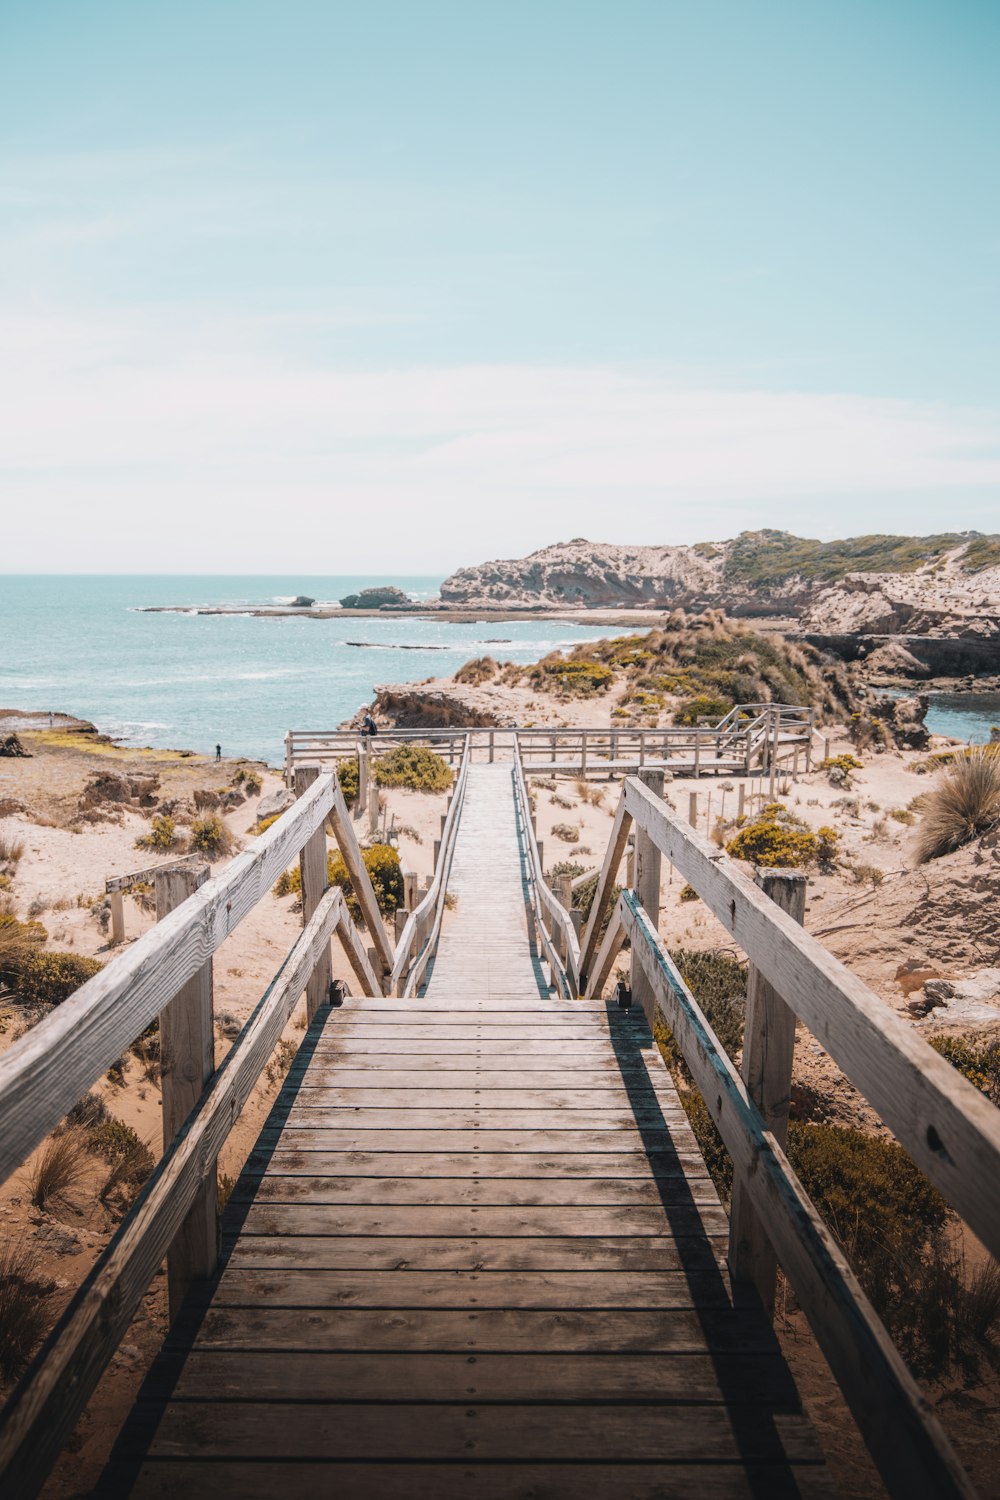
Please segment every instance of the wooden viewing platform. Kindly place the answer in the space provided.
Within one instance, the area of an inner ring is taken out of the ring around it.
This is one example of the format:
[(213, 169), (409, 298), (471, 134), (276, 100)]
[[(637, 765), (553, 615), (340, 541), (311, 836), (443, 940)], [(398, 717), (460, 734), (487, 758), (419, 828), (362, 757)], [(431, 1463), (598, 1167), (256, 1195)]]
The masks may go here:
[[(430, 887), (393, 943), (382, 921), (336, 776), (312, 764), (291, 766), (296, 804), (217, 876), (169, 866), (155, 872), (159, 921), (0, 1058), (0, 1177), (11, 1173), (153, 1018), (160, 1015), (166, 1148), (158, 1167), (0, 1415), (0, 1492), (14, 1500), (36, 1496), (166, 1256), (172, 1326), (96, 1491), (99, 1496), (397, 1499), (480, 1496), (487, 1500), (665, 1500), (832, 1495), (833, 1486), (769, 1323), (778, 1264), (807, 1317), (893, 1500), (970, 1500), (974, 1492), (927, 1403), (784, 1156), (796, 1019), (816, 1038), (985, 1246), (1000, 1252), (1000, 1119), (995, 1108), (802, 928), (802, 875), (761, 871), (756, 881), (669, 808), (656, 765), (625, 778), (585, 928), (543, 873), (520, 739), (476, 764), (466, 737)], [(728, 1057), (662, 944), (657, 929), (663, 859), (691, 884), (750, 961), (742, 1067)], [(212, 1054), (212, 955), (297, 854), (302, 876), (303, 930), (220, 1067)], [(223, 1217), (221, 1261), (216, 1250), (216, 1157), (303, 993), (309, 1029)], [(669, 1027), (734, 1164), (731, 1215), (724, 1212), (649, 1028), (662, 1019)], [(327, 829), (343, 854), (367, 932), (361, 935), (339, 888), (327, 889)], [(362, 994), (334, 1006), (330, 943), (340, 940)], [(629, 1009), (602, 998), (618, 952), (630, 943)]]

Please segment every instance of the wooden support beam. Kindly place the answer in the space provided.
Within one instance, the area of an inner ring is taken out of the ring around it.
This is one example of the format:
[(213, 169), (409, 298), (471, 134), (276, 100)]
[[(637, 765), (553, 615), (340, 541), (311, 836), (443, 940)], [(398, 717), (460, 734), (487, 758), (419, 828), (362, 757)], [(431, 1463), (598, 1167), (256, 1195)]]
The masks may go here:
[(393, 946), (386, 933), (371, 882), (339, 785), (334, 781), (333, 802), (329, 815), (331, 828), (347, 867), (354, 893), (360, 907), (365, 926), (376, 948), (383, 973), (387, 975), (392, 972), (394, 957)]
[[(163, 1143), (166, 1151), (192, 1112), (214, 1070), (213, 963), (211, 957), (186, 982), (159, 1016)], [(212, 1162), (188, 1212), (179, 1228), (168, 1253), (168, 1300), (170, 1321), (176, 1318), (192, 1281), (211, 1277), (218, 1259), (218, 1197), (216, 1164)], [(154, 876), (157, 920), (163, 920), (201, 887), (210, 876), (207, 865), (198, 870), (188, 867), (169, 869)]]
[(590, 993), (589, 976), (598, 945), (605, 916), (612, 902), (613, 890), (630, 831), (632, 818), (626, 809), (624, 791), (618, 804), (604, 861), (598, 879), (590, 914), (581, 943), (580, 972), (581, 993)]
[(693, 790), (689, 792), (688, 803), (688, 821), (691, 827), (697, 827), (698, 805), (698, 793)]
[[(317, 909), (328, 886), (328, 863), (325, 827), (321, 826), (305, 842), (300, 852), (300, 866), (303, 927), (307, 925)], [(309, 979), (306, 991), (306, 1007), (307, 1021), (311, 1023), (320, 1007), (329, 1003), (330, 986), (332, 979), (332, 962), (329, 944)], [(294, 768), (294, 790), (297, 798), (303, 796), (320, 776), (320, 767), (312, 765), (301, 765)]]
[[(795, 1040), (796, 1016), (753, 963), (749, 966), (742, 1072), (748, 1095), (759, 1110), (765, 1125), (783, 1149), (786, 1142)], [(730, 1217), (729, 1267), (735, 1280), (754, 1283), (766, 1309), (773, 1311), (777, 1263), (768, 1232), (754, 1208), (743, 1179), (735, 1180)], [(756, 879), (763, 892), (801, 926), (805, 921), (806, 875), (796, 870), (758, 869)]]

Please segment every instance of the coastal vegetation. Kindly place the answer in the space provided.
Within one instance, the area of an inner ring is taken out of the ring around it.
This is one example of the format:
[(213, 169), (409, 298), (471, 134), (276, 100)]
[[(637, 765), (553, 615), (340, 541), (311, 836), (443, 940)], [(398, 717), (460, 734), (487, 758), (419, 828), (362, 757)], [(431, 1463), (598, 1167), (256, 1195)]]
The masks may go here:
[(452, 772), (444, 759), (425, 747), (402, 743), (373, 761), (372, 773), (377, 785), (387, 788), (401, 788), (415, 791), (444, 792), (450, 787), (453, 779)]
[(942, 560), (947, 553), (964, 546), (962, 565), (971, 572), (1000, 563), (1000, 536), (985, 536), (976, 532), (942, 533), (924, 537), (906, 537), (876, 534), (827, 542), (797, 537), (787, 532), (767, 528), (738, 535), (728, 547), (723, 576), (759, 585), (777, 586), (793, 577), (833, 583), (852, 572), (907, 574)]
[[(384, 844), (376, 844), (362, 850), (362, 857), (370, 878), (379, 908), (383, 915), (390, 915), (402, 904), (404, 897), (403, 879), (399, 853), (394, 847)], [(354, 894), (353, 885), (341, 853), (330, 851), (327, 858), (328, 880), (330, 885), (336, 885), (344, 891), (351, 914), (357, 923), (363, 920), (361, 908)], [(272, 890), (276, 897), (301, 893), (301, 871), (298, 865), (282, 873)]]
[[(611, 637), (546, 656), (532, 666), (504, 665), (504, 680), (511, 684), (526, 683), (538, 691), (565, 701), (578, 696), (603, 696), (613, 690), (616, 696), (615, 719), (637, 714), (657, 721), (660, 711), (674, 701), (673, 722), (692, 725), (702, 718), (717, 722), (737, 703), (776, 703), (815, 706), (830, 713), (855, 707), (854, 682), (846, 666), (825, 662), (814, 648), (774, 634), (764, 635), (713, 610), (696, 616), (674, 611), (665, 625), (642, 634)], [(456, 672), (456, 680), (472, 680), (461, 676), (474, 662)]]
[[(735, 858), (766, 867), (809, 867), (820, 857), (820, 839), (804, 822), (781, 803), (766, 805), (753, 821), (745, 824), (726, 845), (726, 852)], [(836, 835), (833, 830), (825, 829), (824, 857), (829, 858)], [(833, 841), (828, 837), (833, 832)]]

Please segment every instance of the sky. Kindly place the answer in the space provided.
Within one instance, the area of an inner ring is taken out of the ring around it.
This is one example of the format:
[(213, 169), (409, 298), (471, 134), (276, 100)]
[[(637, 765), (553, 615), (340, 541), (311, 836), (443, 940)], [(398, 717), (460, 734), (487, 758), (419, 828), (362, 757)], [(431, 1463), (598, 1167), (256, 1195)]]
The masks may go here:
[(696, 542), (768, 525), (826, 539), (872, 531), (1000, 530), (1000, 5), (994, 0), (453, 0), (45, 0), (0, 2), (0, 571), (442, 573), (576, 536), (632, 543)]

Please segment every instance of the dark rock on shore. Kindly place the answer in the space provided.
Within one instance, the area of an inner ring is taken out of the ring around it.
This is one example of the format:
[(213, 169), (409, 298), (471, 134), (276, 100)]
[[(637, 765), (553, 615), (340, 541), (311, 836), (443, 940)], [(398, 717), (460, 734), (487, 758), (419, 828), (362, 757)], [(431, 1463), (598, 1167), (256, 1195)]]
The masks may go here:
[(412, 602), (405, 592), (394, 586), (380, 586), (363, 589), (359, 593), (346, 595), (339, 602), (344, 609), (356, 609), (410, 606)]

